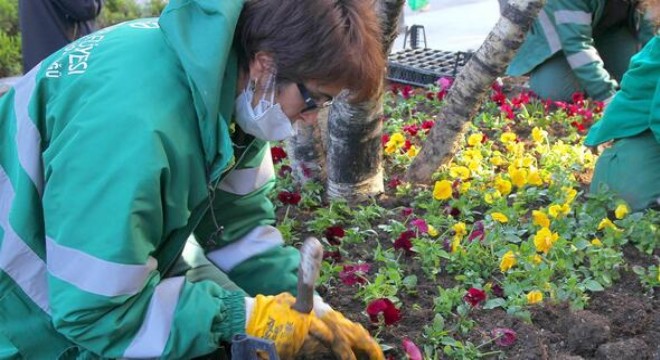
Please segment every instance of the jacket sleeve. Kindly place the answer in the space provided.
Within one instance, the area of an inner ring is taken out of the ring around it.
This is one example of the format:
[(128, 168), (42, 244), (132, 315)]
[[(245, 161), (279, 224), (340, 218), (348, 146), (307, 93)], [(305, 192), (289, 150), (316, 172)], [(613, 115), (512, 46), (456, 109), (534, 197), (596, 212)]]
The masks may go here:
[(272, 160), (269, 144), (256, 139), (244, 153), (235, 166), (220, 182), (216, 188), (213, 203), (213, 211), (209, 211), (202, 222), (194, 232), (197, 238), (207, 251), (207, 257), (224, 272), (240, 287), (252, 296), (259, 294), (275, 294), (286, 291), (296, 295), (297, 273), (299, 258), (298, 250), (290, 246), (285, 246), (280, 232), (274, 227), (275, 217), (273, 205), (267, 196), (273, 188), (275, 180)]
[[(227, 291), (210, 281), (188, 282), (184, 277), (162, 278), (156, 258), (177, 226), (185, 226), (191, 204), (181, 203), (171, 205), (173, 193), (189, 193), (189, 184), (181, 183), (186, 176), (173, 179), (177, 171), (185, 175), (185, 169), (174, 168), (170, 162), (172, 152), (182, 150), (173, 148), (172, 139), (150, 128), (150, 119), (172, 118), (172, 114), (182, 115), (182, 103), (189, 98), (171, 96), (145, 111), (146, 104), (130, 104), (131, 96), (121, 98), (113, 94), (124, 94), (110, 86), (102, 86), (81, 96), (59, 93), (59, 104), (65, 104), (58, 116), (66, 120), (56, 122), (65, 127), (45, 152), (46, 180), (43, 199), (47, 244), (48, 284), (53, 326), (63, 335), (80, 346), (106, 358), (150, 358), (179, 359), (199, 356), (214, 351), (221, 340), (228, 341), (234, 334), (245, 331), (244, 293)], [(177, 208), (183, 208), (182, 215), (173, 214)], [(102, 105), (89, 99), (106, 100)], [(124, 111), (140, 107), (141, 111)]]
[(50, 0), (63, 11), (65, 15), (76, 21), (87, 21), (95, 19), (100, 13), (103, 6), (103, 0)]
[(548, 2), (547, 9), (552, 13), (557, 31), (558, 38), (565, 56), (570, 66), (581, 85), (585, 89), (589, 96), (597, 100), (604, 100), (613, 96), (618, 85), (615, 79), (613, 79), (604, 67), (604, 63), (595, 47), (592, 31), (594, 12), (594, 7), (587, 0), (561, 0)]

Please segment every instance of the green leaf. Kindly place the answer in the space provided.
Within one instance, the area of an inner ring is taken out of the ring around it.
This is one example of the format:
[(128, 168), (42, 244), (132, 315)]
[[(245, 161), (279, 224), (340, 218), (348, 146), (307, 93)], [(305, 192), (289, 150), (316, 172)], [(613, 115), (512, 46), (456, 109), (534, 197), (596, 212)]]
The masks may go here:
[(506, 304), (506, 300), (501, 298), (497, 298), (493, 299), (489, 299), (483, 306), (483, 309), (490, 310), (488, 309), (493, 309), (498, 307), (502, 307)]
[(603, 291), (604, 289), (604, 287), (598, 282), (594, 280), (587, 280), (584, 284), (587, 290), (594, 292), (599, 291)]

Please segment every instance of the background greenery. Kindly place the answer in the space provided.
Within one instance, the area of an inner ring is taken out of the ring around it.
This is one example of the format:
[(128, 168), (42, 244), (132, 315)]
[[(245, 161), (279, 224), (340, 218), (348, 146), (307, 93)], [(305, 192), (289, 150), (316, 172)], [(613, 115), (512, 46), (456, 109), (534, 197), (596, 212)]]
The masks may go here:
[[(0, 0), (0, 77), (4, 77), (20, 75), (22, 71), (21, 58), (21, 41), (18, 17), (18, 0)], [(157, 16), (162, 10), (167, 2), (167, 0), (149, 0), (141, 4), (133, 0), (105, 0), (104, 7), (97, 21), (97, 26), (101, 28), (132, 19), (143, 17)]]

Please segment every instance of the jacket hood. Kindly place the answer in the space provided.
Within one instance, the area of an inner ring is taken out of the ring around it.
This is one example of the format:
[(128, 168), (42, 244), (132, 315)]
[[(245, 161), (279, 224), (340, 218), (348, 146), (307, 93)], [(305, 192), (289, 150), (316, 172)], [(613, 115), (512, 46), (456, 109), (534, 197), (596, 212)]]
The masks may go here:
[(208, 171), (209, 180), (219, 176), (233, 155), (229, 131), (229, 126), (233, 112), (238, 68), (237, 57), (232, 45), (235, 29), (244, 0), (171, 0), (160, 17), (159, 23), (166, 39), (177, 55), (187, 76), (195, 107)]

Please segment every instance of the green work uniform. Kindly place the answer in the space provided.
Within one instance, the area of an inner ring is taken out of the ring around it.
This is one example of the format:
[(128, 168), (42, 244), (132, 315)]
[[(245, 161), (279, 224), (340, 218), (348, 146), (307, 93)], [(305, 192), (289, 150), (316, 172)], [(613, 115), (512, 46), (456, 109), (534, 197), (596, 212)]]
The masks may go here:
[(542, 98), (568, 102), (574, 92), (579, 91), (586, 92), (592, 99), (605, 100), (614, 95), (623, 74), (628, 66), (630, 59), (653, 34), (654, 28), (639, 13), (633, 2), (626, 0), (548, 0), (530, 29), (526, 39), (507, 69), (507, 74), (513, 76), (530, 75), (530, 88)]
[(599, 190), (601, 186), (606, 185), (626, 201), (634, 211), (658, 205), (660, 195), (660, 37), (656, 36), (645, 46), (641, 52), (633, 57), (629, 70), (624, 75), (620, 90), (606, 110), (602, 118), (590, 130), (585, 140), (585, 145), (594, 146), (613, 140), (612, 146), (604, 150), (597, 161), (591, 187), (592, 192)]
[[(29, 72), (0, 101), (0, 323), (0, 358), (51, 359), (114, 358), (147, 358), (182, 359), (208, 354), (237, 333), (245, 331), (245, 294), (295, 292), (299, 254), (294, 248), (283, 246), (281, 235), (274, 227), (274, 208), (266, 196), (273, 186), (274, 176), (269, 144), (231, 130), (239, 63), (231, 42), (243, 2), (239, 0), (171, 0), (159, 19), (141, 19), (110, 27), (89, 35), (59, 50)], [(193, 231), (198, 244), (193, 256), (182, 250)]]

